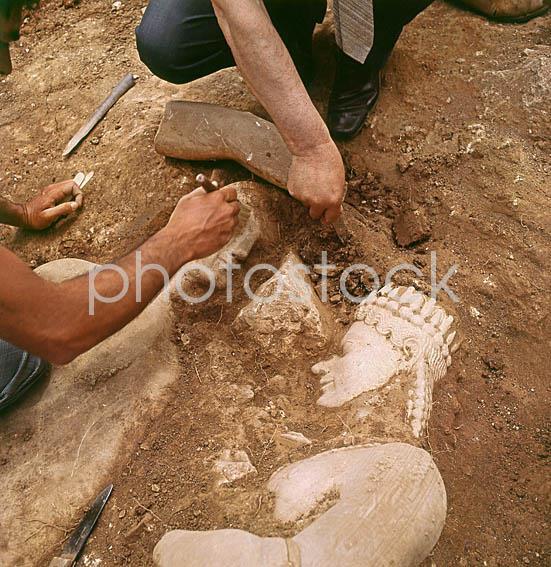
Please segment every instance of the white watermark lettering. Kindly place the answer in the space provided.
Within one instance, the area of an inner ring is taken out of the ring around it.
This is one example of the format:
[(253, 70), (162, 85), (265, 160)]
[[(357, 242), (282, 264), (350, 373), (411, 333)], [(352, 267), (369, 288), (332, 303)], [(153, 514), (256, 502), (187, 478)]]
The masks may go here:
[(459, 297), (449, 288), (447, 284), (450, 278), (457, 273), (458, 269), (457, 263), (450, 267), (438, 284), (436, 280), (437, 276), (437, 255), (436, 251), (431, 251), (431, 298), (436, 299), (438, 298), (438, 294), (441, 290), (445, 290), (445, 292), (455, 304), (460, 302)]
[(140, 250), (136, 252), (135, 261), (136, 287), (136, 303), (142, 303), (142, 282), (144, 274), (149, 271), (156, 271), (160, 273), (163, 278), (164, 283), (162, 292), (164, 296), (165, 301), (169, 301), (169, 289), (170, 277), (166, 269), (158, 264), (148, 264), (142, 267), (142, 253)]
[[(178, 273), (178, 277), (176, 283), (175, 282), (176, 289), (181, 299), (191, 304), (198, 304), (209, 300), (212, 296), (216, 287), (216, 282), (215, 275), (212, 269), (198, 262), (191, 262), (183, 267)], [(183, 284), (186, 280), (189, 274), (197, 271), (206, 275), (209, 282), (209, 288), (204, 294), (198, 297), (190, 296), (183, 288)]]
[[(114, 264), (108, 264), (101, 266), (99, 266), (90, 271), (88, 275), (88, 311), (90, 316), (95, 316), (95, 307), (96, 301), (106, 304), (110, 304), (118, 302), (128, 294), (130, 286), (130, 283), (128, 275), (122, 267)], [(122, 289), (115, 295), (111, 297), (107, 297), (99, 293), (96, 287), (96, 278), (101, 272), (114, 271), (120, 275), (123, 285)]]
[[(216, 289), (216, 285), (225, 271), (226, 302), (232, 303), (234, 299), (234, 273), (242, 269), (242, 265), (233, 262), (233, 255), (229, 253), (224, 265), (221, 260), (212, 267), (200, 262), (193, 262), (184, 266), (176, 275), (172, 287), (182, 300), (191, 304), (197, 304), (209, 301)], [(96, 268), (89, 272), (89, 314), (94, 315), (97, 302), (109, 304), (118, 302), (128, 294), (133, 281), (123, 268), (115, 264), (108, 264)], [(262, 263), (251, 267), (245, 275), (243, 285), (244, 292), (249, 299), (257, 303), (269, 304), (280, 297), (283, 291), (284, 279), (277, 268), (270, 264)], [(310, 300), (312, 292), (309, 284), (304, 283), (311, 271), (309, 267), (301, 262), (288, 267), (289, 286), (287, 299), (291, 302), (303, 304)], [(353, 264), (342, 271), (339, 281), (339, 289), (342, 296), (350, 303), (359, 304), (369, 296), (355, 296), (347, 289), (347, 282), (350, 276), (355, 273), (369, 274), (372, 283), (370, 296), (381, 288), (381, 278), (375, 269), (365, 264)], [(143, 299), (143, 277), (149, 272), (155, 271), (162, 275), (164, 298), (167, 302), (170, 298), (170, 278), (166, 269), (157, 263), (142, 265), (142, 252), (138, 251), (135, 257), (135, 301), (140, 304)], [(440, 280), (437, 280), (437, 253), (432, 250), (430, 273), (431, 297), (436, 300), (440, 294), (444, 293), (455, 303), (460, 302), (459, 298), (448, 285), (451, 278), (458, 270), (457, 264), (453, 265)], [(314, 265), (314, 272), (320, 276), (316, 288), (321, 301), (326, 304), (329, 300), (329, 272), (336, 269), (336, 264), (329, 264), (327, 251), (321, 253), (321, 263)], [(122, 279), (122, 289), (115, 295), (111, 297), (106, 296), (97, 289), (97, 277), (101, 272), (115, 271)], [(251, 290), (251, 281), (256, 272), (267, 271), (275, 278), (269, 295), (258, 295)], [(386, 286), (391, 285), (395, 275), (400, 272), (412, 272), (419, 280), (423, 280), (423, 272), (418, 266), (408, 263), (402, 263), (393, 267), (388, 271), (384, 280)], [(209, 287), (203, 294), (197, 297), (191, 296), (184, 288), (184, 283), (204, 283), (208, 281)], [(201, 277), (196, 277), (199, 272)]]

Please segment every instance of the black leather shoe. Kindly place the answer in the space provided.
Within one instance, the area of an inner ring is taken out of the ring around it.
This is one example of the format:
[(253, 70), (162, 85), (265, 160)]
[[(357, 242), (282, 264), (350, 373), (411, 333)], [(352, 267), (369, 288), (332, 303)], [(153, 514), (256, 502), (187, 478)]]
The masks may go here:
[(373, 65), (369, 60), (363, 65), (343, 54), (339, 53), (335, 81), (329, 103), (327, 121), (328, 127), (333, 138), (340, 140), (352, 139), (362, 128), (369, 113), (375, 105), (379, 96), (381, 81), (381, 69)]
[(50, 365), (49, 363), (0, 339), (0, 412), (15, 402), (34, 384), (43, 378), (50, 371)]

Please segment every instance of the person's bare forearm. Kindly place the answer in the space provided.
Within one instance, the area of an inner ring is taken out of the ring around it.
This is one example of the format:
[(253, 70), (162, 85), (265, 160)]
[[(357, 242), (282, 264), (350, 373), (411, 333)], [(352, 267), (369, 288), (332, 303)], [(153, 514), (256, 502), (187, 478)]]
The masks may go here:
[(110, 266), (104, 266), (84, 276), (60, 284), (46, 281), (35, 274), (11, 252), (0, 246), (0, 337), (32, 353), (58, 364), (67, 363), (121, 329), (136, 317), (148, 304), (182, 265), (192, 260), (204, 258), (214, 253), (229, 241), (238, 223), (237, 189), (231, 185), (207, 195), (203, 189), (198, 189), (180, 199), (167, 225), (135, 251)]
[(6, 224), (18, 227), (22, 225), (23, 219), (23, 209), (21, 205), (12, 202), (4, 198), (0, 197), (0, 224)]
[(146, 271), (141, 278), (141, 302), (136, 302), (136, 253), (141, 252), (141, 266), (157, 264), (165, 269), (169, 276), (173, 276), (177, 269), (191, 258), (183, 251), (174, 252), (173, 239), (166, 231), (161, 231), (150, 239), (139, 249), (115, 263), (127, 274), (128, 290), (117, 302), (107, 303), (96, 299), (116, 297), (123, 288), (123, 279), (114, 269), (98, 272), (93, 279), (94, 301), (90, 301), (91, 278), (87, 275), (58, 284), (46, 281), (36, 275), (22, 262), (7, 250), (0, 247), (0, 264), (2, 271), (0, 282), (0, 336), (18, 346), (57, 364), (67, 363), (122, 328), (136, 317), (165, 285), (164, 276), (157, 270)]
[(310, 99), (291, 58), (282, 40), (273, 26), (261, 0), (211, 0), (219, 22), (228, 42), (240, 71), (254, 94), (266, 109), (274, 121), (293, 155), (301, 155), (320, 145), (330, 143), (331, 139), (326, 126)]

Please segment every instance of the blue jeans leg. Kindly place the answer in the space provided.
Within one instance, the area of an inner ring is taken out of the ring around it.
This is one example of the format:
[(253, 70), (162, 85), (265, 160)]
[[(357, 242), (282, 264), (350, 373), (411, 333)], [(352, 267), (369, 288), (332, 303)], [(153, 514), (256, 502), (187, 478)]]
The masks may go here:
[[(156, 76), (175, 84), (183, 84), (194, 80), (235, 64), (233, 56), (219, 25), (210, 0), (150, 0), (142, 20), (136, 31), (137, 48), (141, 59)], [(266, 0), (266, 7), (274, 25), (298, 66), (307, 57), (315, 24), (322, 21), (326, 10), (326, 0)]]

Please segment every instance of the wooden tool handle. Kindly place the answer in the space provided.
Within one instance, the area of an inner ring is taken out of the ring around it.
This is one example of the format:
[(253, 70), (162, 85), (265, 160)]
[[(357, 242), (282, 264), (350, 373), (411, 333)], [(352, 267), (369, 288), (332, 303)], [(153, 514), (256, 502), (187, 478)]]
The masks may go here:
[(198, 174), (196, 178), (197, 183), (199, 183), (202, 188), (208, 193), (213, 192), (219, 189), (218, 182), (213, 182), (203, 174)]
[(132, 74), (128, 74), (115, 86), (110, 94), (103, 102), (94, 114), (93, 117), (99, 119), (103, 118), (114, 104), (127, 92), (136, 84), (136, 77)]
[(216, 168), (212, 170), (212, 171), (210, 179), (212, 182), (216, 182), (217, 185), (220, 190), (225, 184), (224, 172), (222, 169)]

